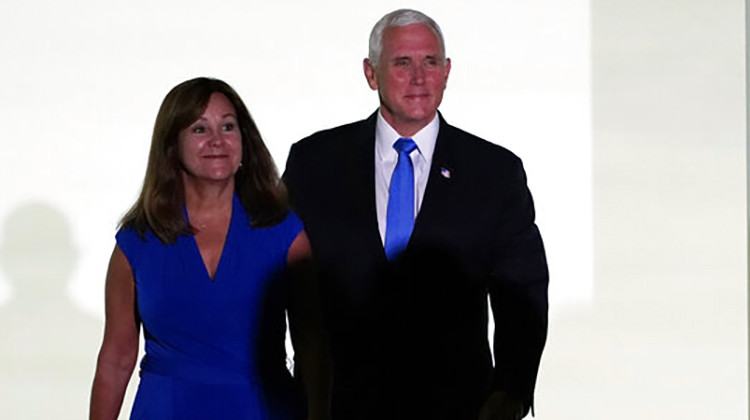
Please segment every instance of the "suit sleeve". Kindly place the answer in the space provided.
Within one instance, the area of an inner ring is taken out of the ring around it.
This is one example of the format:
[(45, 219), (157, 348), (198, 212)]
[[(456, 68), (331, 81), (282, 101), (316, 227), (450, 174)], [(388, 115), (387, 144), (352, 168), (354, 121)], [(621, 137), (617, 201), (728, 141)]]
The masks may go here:
[(295, 163), (296, 163), (295, 157), (296, 155), (296, 144), (293, 144), (290, 149), (287, 159), (284, 171), (282, 175), (282, 180), (287, 188), (290, 196), (290, 200), (293, 200), (294, 194), (292, 190), (294, 186)]
[(509, 177), (501, 188), (500, 199), (502, 208), (498, 223), (489, 289), (495, 325), (494, 347), (495, 365), (493, 388), (504, 391), (523, 402), (526, 408), (533, 407), (533, 395), (542, 352), (546, 341), (548, 321), (548, 272), (543, 243), (538, 229), (534, 222), (535, 214), (532, 198), (526, 183), (526, 176), (520, 160), (515, 158)]
[(304, 202), (304, 198), (300, 196), (304, 189), (300, 189), (300, 183), (299, 174), (301, 170), (300, 168), (299, 149), (298, 144), (294, 143), (291, 147), (288, 156), (284, 172), (282, 175), (282, 180), (285, 184), (288, 190), (291, 207), (304, 222), (305, 218), (304, 210), (299, 208), (300, 204)]

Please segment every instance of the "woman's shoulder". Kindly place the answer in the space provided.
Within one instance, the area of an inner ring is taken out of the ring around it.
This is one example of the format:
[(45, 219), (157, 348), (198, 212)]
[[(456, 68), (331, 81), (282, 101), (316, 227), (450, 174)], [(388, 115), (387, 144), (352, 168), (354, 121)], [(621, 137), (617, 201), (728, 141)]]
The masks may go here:
[(115, 236), (117, 246), (121, 249), (128, 259), (132, 266), (138, 261), (140, 255), (146, 254), (153, 251), (153, 247), (161, 247), (162, 245), (158, 238), (149, 230), (141, 233), (135, 227), (120, 227)]
[(296, 213), (292, 209), (288, 209), (284, 217), (276, 226), (281, 230), (295, 236), (301, 232), (304, 228), (303, 223)]
[(158, 241), (154, 234), (148, 229), (142, 232), (134, 227), (130, 226), (123, 226), (118, 229), (115, 235), (116, 240), (119, 242), (129, 242), (146, 244), (155, 240)]

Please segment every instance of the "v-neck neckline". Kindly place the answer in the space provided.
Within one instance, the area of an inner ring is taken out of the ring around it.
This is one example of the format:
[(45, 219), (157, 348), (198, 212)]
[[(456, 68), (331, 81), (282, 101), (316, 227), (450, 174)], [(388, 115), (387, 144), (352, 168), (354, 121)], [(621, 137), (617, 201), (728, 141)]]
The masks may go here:
[[(238, 198), (235, 192), (233, 199), (229, 224), (222, 248), (213, 277), (212, 277), (200, 251), (195, 235), (189, 235), (190, 246), (192, 255), (190, 259), (196, 261), (200, 267), (200, 271), (204, 280), (207, 278), (210, 284), (215, 284), (221, 274), (224, 270), (222, 267), (227, 264), (229, 244), (232, 237), (233, 227), (238, 211), (243, 210), (238, 208)], [(185, 216), (189, 224), (189, 215), (186, 208), (184, 208)]]

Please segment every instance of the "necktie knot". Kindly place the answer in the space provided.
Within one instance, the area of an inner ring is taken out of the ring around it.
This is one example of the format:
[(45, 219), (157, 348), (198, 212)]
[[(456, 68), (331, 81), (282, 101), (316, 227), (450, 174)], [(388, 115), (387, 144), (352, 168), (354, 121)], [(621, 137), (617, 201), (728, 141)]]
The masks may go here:
[(413, 150), (417, 148), (416, 143), (410, 138), (405, 138), (401, 137), (393, 144), (393, 148), (400, 154), (403, 153), (410, 154)]

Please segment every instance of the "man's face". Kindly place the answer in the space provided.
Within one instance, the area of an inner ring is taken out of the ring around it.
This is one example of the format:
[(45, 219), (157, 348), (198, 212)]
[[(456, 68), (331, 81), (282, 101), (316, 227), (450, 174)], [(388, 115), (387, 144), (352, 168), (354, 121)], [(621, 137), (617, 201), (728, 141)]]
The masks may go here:
[(381, 55), (375, 68), (367, 58), (364, 63), (364, 70), (368, 83), (373, 90), (378, 90), (381, 104), (381, 112), (386, 121), (402, 136), (411, 136), (425, 126), (433, 119), (440, 104), (450, 70), (450, 60), (445, 60), (438, 37), (426, 26), (419, 23), (406, 26), (390, 28), (384, 32)]

